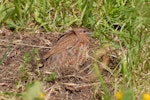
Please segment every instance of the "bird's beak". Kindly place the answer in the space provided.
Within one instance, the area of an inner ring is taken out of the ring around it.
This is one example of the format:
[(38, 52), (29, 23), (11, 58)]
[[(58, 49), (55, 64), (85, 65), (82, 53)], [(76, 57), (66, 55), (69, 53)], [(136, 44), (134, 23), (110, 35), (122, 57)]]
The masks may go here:
[(92, 35), (94, 33), (90, 31), (91, 32), (87, 32), (87, 35)]
[(88, 32), (89, 35), (92, 35), (94, 33), (92, 32)]

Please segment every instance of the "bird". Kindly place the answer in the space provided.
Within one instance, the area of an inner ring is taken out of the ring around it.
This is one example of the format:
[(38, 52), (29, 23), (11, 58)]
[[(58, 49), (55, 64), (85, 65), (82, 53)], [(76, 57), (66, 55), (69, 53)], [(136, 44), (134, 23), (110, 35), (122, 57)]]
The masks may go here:
[(69, 74), (69, 72), (72, 73), (76, 71), (79, 71), (79, 66), (83, 65), (87, 60), (89, 55), (88, 56), (89, 52), (90, 41), (87, 35), (92, 33), (89, 29), (80, 27), (78, 28), (74, 28), (71, 30), (70, 30), (60, 37), (57, 42), (43, 57), (44, 60), (47, 60), (46, 65), (47, 66), (48, 66), (53, 70), (60, 74)]

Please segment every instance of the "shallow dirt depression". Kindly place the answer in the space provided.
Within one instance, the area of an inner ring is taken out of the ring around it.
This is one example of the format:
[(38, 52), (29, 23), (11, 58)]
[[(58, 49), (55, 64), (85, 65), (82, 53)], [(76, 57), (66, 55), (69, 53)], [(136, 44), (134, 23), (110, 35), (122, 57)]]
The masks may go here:
[[(44, 85), (43, 89), (45, 93), (46, 97), (47, 100), (88, 100), (95, 99), (99, 100), (101, 99), (101, 95), (103, 92), (100, 82), (97, 80), (95, 74), (92, 73), (92, 63), (91, 59), (87, 59), (89, 60), (82, 66), (80, 66), (80, 71), (69, 75), (61, 76), (57, 76), (57, 78), (53, 80), (47, 80), (47, 78), (51, 72), (48, 67), (44, 66), (45, 67), (41, 66), (46, 62), (41, 59), (46, 52), (57, 42), (57, 40), (61, 35), (57, 33), (54, 34), (50, 33), (42, 33), (44, 32), (34, 34), (32, 33), (24, 33), (26, 32), (18, 33), (13, 33), (9, 31), (1, 31), (0, 34), (0, 88), (0, 92), (8, 92), (21, 93), (25, 91), (25, 86), (35, 80), (37, 80), (41, 81)], [(92, 56), (94, 51), (99, 48), (100, 44), (98, 40), (91, 38), (90, 39), (91, 43), (90, 50), (90, 56)], [(103, 71), (102, 73), (104, 77), (104, 79), (110, 91), (112, 91), (111, 84), (112, 80), (111, 75)], [(72, 70), (70, 69), (66, 69), (66, 71), (68, 70)]]

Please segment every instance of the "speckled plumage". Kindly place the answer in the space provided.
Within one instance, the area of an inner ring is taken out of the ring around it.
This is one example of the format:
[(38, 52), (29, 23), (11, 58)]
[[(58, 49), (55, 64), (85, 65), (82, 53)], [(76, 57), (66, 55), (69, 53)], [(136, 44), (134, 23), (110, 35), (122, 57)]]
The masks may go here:
[(51, 68), (56, 70), (53, 70), (59, 73), (60, 72), (58, 71), (65, 72), (60, 74), (65, 74), (67, 69), (69, 74), (70, 71), (71, 73), (78, 70), (79, 66), (84, 64), (86, 61), (88, 57), (89, 50), (89, 46), (90, 42), (87, 36), (87, 35), (89, 32), (89, 30), (84, 28), (74, 28), (68, 32), (63, 36), (59, 39), (55, 46), (50, 49), (46, 55), (44, 55), (43, 59), (47, 59), (46, 67), (47, 66)]

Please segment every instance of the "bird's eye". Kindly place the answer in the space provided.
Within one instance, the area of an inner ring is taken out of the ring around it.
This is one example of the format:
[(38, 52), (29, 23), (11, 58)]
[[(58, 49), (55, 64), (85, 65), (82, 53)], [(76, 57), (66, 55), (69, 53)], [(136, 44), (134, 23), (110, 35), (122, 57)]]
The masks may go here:
[(83, 33), (87, 32), (85, 31), (87, 30), (83, 30)]

